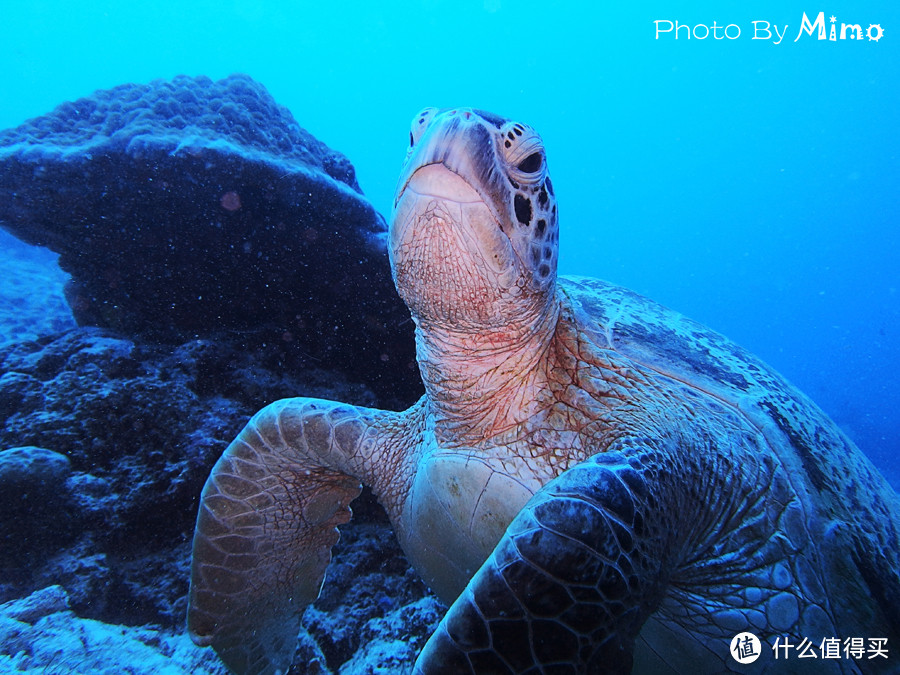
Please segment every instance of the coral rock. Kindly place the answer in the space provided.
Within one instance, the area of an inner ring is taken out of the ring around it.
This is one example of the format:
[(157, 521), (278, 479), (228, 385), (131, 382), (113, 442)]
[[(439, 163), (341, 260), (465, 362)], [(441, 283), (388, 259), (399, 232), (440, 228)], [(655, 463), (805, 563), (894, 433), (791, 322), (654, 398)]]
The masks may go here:
[(60, 255), (59, 265), (73, 277), (65, 292), (78, 323), (179, 340), (223, 329), (264, 331), (257, 339), (285, 352), (285, 362), (300, 351), (349, 372), (364, 372), (373, 382), (383, 378), (386, 392), (399, 381), (416, 386), (411, 329), (406, 311), (393, 289), (385, 246), (386, 224), (359, 190), (351, 163), (300, 128), (287, 109), (278, 105), (262, 86), (246, 76), (236, 75), (216, 82), (204, 77), (119, 86), (61, 106), (49, 114), (0, 133), (0, 226), (27, 242), (46, 246)]

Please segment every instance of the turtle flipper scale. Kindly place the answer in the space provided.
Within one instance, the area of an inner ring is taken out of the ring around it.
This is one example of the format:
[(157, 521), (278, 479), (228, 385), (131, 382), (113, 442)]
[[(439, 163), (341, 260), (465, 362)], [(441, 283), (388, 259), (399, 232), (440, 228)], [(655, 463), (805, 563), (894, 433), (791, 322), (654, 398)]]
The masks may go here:
[(339, 539), (337, 526), (351, 519), (349, 504), (361, 491), (360, 483), (351, 473), (373, 411), (321, 400), (296, 398), (275, 402), (256, 414), (218, 460), (204, 488), (194, 536), (188, 616), (188, 630), (196, 644), (212, 646), (232, 672), (243, 674), (272, 674), (287, 671), (294, 653), (302, 610), (318, 596), (331, 555), (331, 548)]
[(631, 673), (635, 638), (664, 595), (663, 564), (655, 549), (659, 533), (647, 531), (646, 510), (655, 500), (638, 471), (619, 453), (604, 453), (570, 469), (537, 492), (510, 525), (497, 547), (450, 609), (416, 661), (415, 675), (462, 673), (505, 673), (518, 674), (544, 672), (578, 672)]

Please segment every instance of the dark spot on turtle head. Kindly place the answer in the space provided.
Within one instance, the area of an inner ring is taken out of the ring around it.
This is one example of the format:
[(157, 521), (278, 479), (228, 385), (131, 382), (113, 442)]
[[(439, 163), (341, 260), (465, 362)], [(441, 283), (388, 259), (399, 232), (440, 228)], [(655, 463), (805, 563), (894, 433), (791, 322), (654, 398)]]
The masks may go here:
[(492, 155), (493, 147), (493, 138), (488, 130), (480, 125), (474, 125), (469, 132), (471, 139), (475, 145), (475, 150), (479, 157)]
[(513, 179), (508, 177), (508, 179), (510, 183), (514, 189), (519, 189), (520, 185), (514, 180)]
[(506, 148), (510, 148), (511, 146), (511, 142), (508, 140), (505, 141), (505, 146)]
[(546, 221), (543, 219), (539, 219), (537, 222), (537, 234), (539, 237), (543, 237), (545, 231), (546, 225)]
[(541, 264), (538, 270), (538, 275), (543, 279), (547, 278), (550, 273), (550, 267), (546, 264)]
[(542, 207), (545, 207), (548, 201), (548, 197), (546, 189), (542, 187), (539, 194), (539, 202)]
[(459, 130), (460, 124), (460, 117), (451, 117), (446, 129), (447, 137), (451, 137), (453, 135)]
[(548, 260), (552, 259), (553, 254), (552, 250), (549, 246), (545, 246), (543, 250), (543, 259)]
[[(470, 151), (473, 167), (478, 172), (477, 177), (483, 184), (490, 185), (494, 184), (494, 170), (496, 166), (494, 159), (495, 140), (490, 131), (481, 125), (472, 125), (467, 132)], [(446, 151), (449, 155), (450, 149), (448, 144)]]
[(551, 196), (555, 196), (551, 181), (549, 177), (548, 177), (545, 182), (546, 187), (548, 191)]
[(522, 136), (524, 130), (522, 126), (520, 124), (516, 124), (515, 126), (514, 124), (513, 130), (517, 136)]
[(535, 248), (531, 248), (530, 252), (531, 254), (531, 259), (533, 264), (536, 265), (540, 262), (540, 254), (539, 250)]
[(414, 133), (410, 132), (410, 146), (412, 147), (414, 144), (415, 143), (413, 134)]
[(502, 127), (505, 122), (504, 119), (492, 113), (486, 111), (480, 110), (474, 110), (474, 112), (484, 120), (498, 129)]
[(511, 142), (515, 140), (515, 136), (511, 130), (507, 135), (507, 136)]
[(529, 225), (532, 217), (532, 208), (530, 200), (522, 194), (516, 193), (514, 200), (514, 208), (518, 221), (524, 225)]

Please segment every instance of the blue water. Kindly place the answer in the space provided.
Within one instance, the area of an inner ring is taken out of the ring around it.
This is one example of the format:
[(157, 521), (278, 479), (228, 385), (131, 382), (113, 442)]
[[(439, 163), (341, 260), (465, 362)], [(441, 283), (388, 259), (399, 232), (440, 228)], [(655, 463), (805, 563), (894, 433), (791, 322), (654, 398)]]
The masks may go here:
[[(711, 326), (758, 354), (816, 400), (899, 487), (900, 410), (900, 180), (900, 12), (896, 3), (764, 3), (751, 10), (723, 3), (656, 3), (598, 9), (598, 3), (548, 3), (489, 0), (392, 3), (230, 2), (213, 1), (132, 3), (49, 1), (5, 4), (2, 11), (0, 129), (98, 89), (185, 73), (216, 78), (243, 71), (263, 83), (306, 129), (352, 159), (364, 192), (387, 214), (412, 115), (423, 106), (472, 105), (528, 122), (543, 134), (561, 209), (561, 272), (601, 277), (630, 287)], [(813, 19), (821, 11), (841, 22), (882, 25), (881, 41), (819, 41), (807, 35), (794, 43), (804, 11)], [(736, 24), (738, 39), (687, 39), (687, 29), (655, 39), (656, 19), (691, 25)], [(789, 25), (782, 43), (753, 39), (753, 20)]]

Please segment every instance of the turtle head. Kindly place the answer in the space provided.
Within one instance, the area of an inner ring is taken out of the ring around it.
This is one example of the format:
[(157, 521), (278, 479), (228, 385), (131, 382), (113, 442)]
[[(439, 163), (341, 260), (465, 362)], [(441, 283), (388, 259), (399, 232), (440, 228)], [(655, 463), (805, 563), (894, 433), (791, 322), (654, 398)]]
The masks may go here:
[(416, 319), (477, 328), (509, 325), (512, 320), (545, 310), (554, 299), (558, 248), (557, 210), (541, 137), (530, 127), (481, 111), (465, 108), (439, 110), (427, 107), (414, 118), (410, 134), (410, 146), (398, 185), (390, 228), (390, 253), (393, 276), (399, 292)]

